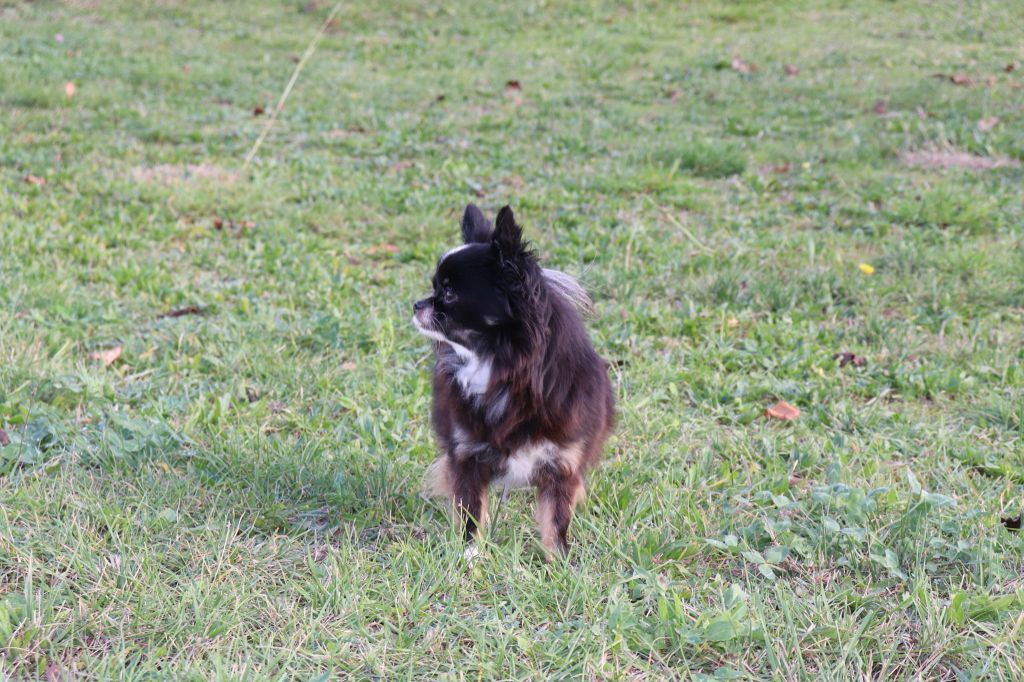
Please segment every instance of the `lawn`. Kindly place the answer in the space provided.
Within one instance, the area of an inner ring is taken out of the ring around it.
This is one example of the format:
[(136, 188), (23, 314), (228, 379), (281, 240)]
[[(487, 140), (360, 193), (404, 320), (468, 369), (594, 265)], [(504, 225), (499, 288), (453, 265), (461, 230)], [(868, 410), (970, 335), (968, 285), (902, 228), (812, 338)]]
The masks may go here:
[[(331, 21), (332, 2), (0, 2), (0, 443), (0, 676), (21, 679), (510, 679), (1021, 679), (1024, 675), (1024, 536), (1008, 528), (1024, 508), (1024, 4), (1002, 1), (621, 3), (343, 2)], [(544, 565), (534, 536), (530, 494), (516, 493), (502, 506), (482, 555), (470, 566), (442, 505), (419, 496), (421, 478), (435, 451), (429, 419), (431, 347), (410, 327), (411, 302), (426, 292), (436, 257), (457, 241), (457, 220), (469, 200), (492, 212), (509, 202), (547, 265), (579, 275), (597, 302), (589, 326), (597, 350), (611, 361), (620, 422), (573, 526), (570, 561)], [(243, 163), (321, 24), (322, 38), (250, 166)], [(780, 400), (800, 409), (791, 422), (765, 415)]]

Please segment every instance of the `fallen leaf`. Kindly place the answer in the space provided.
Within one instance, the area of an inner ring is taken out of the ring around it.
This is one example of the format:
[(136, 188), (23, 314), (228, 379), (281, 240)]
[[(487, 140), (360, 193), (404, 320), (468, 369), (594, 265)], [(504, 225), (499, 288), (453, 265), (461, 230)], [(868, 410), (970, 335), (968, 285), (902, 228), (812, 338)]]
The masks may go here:
[(1023, 515), (1019, 515), (1015, 518), (1011, 517), (1000, 518), (1001, 522), (1008, 530), (1012, 530), (1017, 531), (1021, 529), (1022, 517)]
[(119, 345), (108, 349), (96, 351), (90, 354), (90, 358), (102, 361), (105, 366), (109, 366), (121, 357), (123, 347)]
[(0, 447), (7, 446), (10, 442), (10, 438), (4, 429), (0, 429)]
[(1016, 61), (1009, 63), (1005, 66), (1003, 70), (1007, 73), (1011, 73), (1017, 69), (1019, 64)]
[(873, 108), (874, 112), (879, 115), (887, 114), (887, 103), (883, 100), (877, 100)]
[(224, 222), (221, 218), (215, 217), (212, 222), (214, 229), (219, 230), (223, 229)]
[(980, 131), (986, 131), (990, 130), (996, 126), (1000, 121), (999, 117), (992, 116), (981, 119), (977, 122), (977, 126)]
[(973, 80), (968, 76), (964, 74), (955, 74), (949, 77), (951, 82), (956, 85), (961, 86), (969, 86), (973, 85)]
[(181, 71), (184, 73), (190, 73), (191, 69), (190, 65), (188, 64), (183, 64), (181, 67)]
[(192, 305), (167, 311), (157, 316), (157, 319), (168, 318), (175, 318), (190, 315), (200, 315), (203, 311), (197, 306)]
[(245, 392), (248, 403), (253, 403), (258, 401), (260, 397), (259, 392), (254, 388), (248, 387)]
[(797, 419), (800, 415), (800, 410), (796, 407), (784, 401), (780, 401), (765, 410), (765, 415), (770, 418), (786, 421), (791, 421)]
[(341, 368), (344, 370), (350, 371), (356, 369), (357, 366), (356, 363), (349, 361), (342, 363)]
[(788, 64), (784, 65), (784, 75), (790, 76), (794, 76), (800, 73), (799, 68), (794, 65)]
[(442, 93), (436, 96), (435, 99), (436, 102), (441, 102), (445, 101), (446, 97), (446, 95)]
[(259, 105), (258, 105), (253, 108), (253, 116), (260, 116), (264, 114), (265, 110), (263, 106)]
[(791, 165), (789, 162), (773, 167), (772, 169), (773, 173), (782, 174), (788, 173), (791, 169)]
[(37, 186), (42, 186), (46, 184), (46, 180), (45, 178), (33, 175), (26, 175), (23, 179), (26, 183)]
[(346, 137), (353, 134), (362, 134), (367, 132), (367, 128), (357, 125), (344, 129), (333, 129), (324, 133), (324, 136), (331, 139)]
[(758, 66), (745, 62), (742, 58), (735, 56), (731, 62), (731, 68), (739, 73), (748, 74), (757, 71)]
[(516, 80), (508, 80), (504, 87), (506, 91), (518, 91), (522, 90), (520, 81)]
[(736, 318), (729, 318), (726, 323), (728, 327), (733, 328), (738, 327), (739, 323), (738, 319)]
[(394, 172), (400, 172), (413, 166), (414, 165), (413, 161), (409, 160), (401, 160), (391, 165), (390, 170)]
[(67, 98), (71, 98), (75, 96), (76, 92), (76, 85), (72, 82), (67, 82), (64, 87), (64, 91)]
[(831, 357), (835, 360), (839, 360), (839, 364), (841, 368), (849, 364), (851, 364), (856, 367), (860, 367), (866, 365), (866, 358), (847, 351), (842, 352), (836, 353)]
[(861, 272), (869, 275), (875, 273), (875, 268), (871, 265), (867, 263), (861, 263), (857, 266)]
[(245, 229), (254, 229), (256, 225), (254, 221), (249, 220), (242, 222), (242, 227)]
[(393, 244), (387, 243), (382, 243), (377, 245), (373, 246), (368, 249), (368, 253), (373, 254), (383, 252), (394, 254), (399, 253), (399, 247)]

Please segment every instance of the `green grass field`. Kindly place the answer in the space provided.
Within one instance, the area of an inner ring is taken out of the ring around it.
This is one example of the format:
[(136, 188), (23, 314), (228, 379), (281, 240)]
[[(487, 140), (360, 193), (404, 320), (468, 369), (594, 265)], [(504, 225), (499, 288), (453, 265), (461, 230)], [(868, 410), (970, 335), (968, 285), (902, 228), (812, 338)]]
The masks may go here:
[[(0, 429), (0, 647), (0, 679), (297, 679), (457, 680), (868, 679), (1018, 680), (1024, 677), (1024, 537), (1001, 524), (1024, 508), (1024, 5), (1018, 2), (730, 1), (699, 3), (343, 3), (251, 166), (242, 164), (332, 2), (29, 2), (0, 0)], [(493, 211), (509, 202), (548, 265), (579, 275), (597, 300), (590, 327), (597, 350), (612, 361), (620, 423), (572, 529), (572, 560), (544, 565), (534, 537), (530, 494), (515, 494), (502, 509), (481, 558), (469, 567), (442, 505), (419, 497), (420, 478), (435, 452), (428, 416), (430, 345), (410, 327), (411, 302), (426, 292), (436, 257), (457, 240), (457, 219), (468, 200)], [(801, 409), (796, 421), (768, 419), (764, 410), (781, 399)]]

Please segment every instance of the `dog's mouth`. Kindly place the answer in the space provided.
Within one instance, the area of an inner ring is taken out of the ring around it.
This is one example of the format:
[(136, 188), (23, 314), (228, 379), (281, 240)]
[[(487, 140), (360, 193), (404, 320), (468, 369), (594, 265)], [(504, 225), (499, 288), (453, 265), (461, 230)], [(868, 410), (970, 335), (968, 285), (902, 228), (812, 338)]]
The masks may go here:
[(413, 325), (421, 334), (438, 342), (450, 342), (442, 332), (439, 327), (433, 307), (430, 305), (416, 306), (412, 320)]

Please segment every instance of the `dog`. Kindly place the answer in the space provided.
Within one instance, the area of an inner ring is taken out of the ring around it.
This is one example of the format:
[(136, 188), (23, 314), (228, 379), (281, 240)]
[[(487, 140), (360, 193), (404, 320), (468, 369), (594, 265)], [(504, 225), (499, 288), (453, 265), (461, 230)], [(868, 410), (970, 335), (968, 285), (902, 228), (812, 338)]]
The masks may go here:
[(500, 210), (493, 226), (477, 206), (468, 204), (461, 223), (463, 243), (441, 255), (432, 279), (433, 294), (414, 303), (413, 324), (420, 333), (435, 341), (432, 420), (442, 455), (427, 469), (426, 492), (449, 499), (463, 528), (469, 554), (487, 522), (489, 486), (536, 488), (536, 517), (546, 558), (568, 552), (568, 532), (574, 509), (584, 494), (584, 475), (599, 461), (603, 447), (614, 426), (615, 408), (607, 363), (595, 351), (586, 332), (580, 311), (590, 307), (590, 299), (575, 279), (558, 271), (542, 268), (508, 205)]

